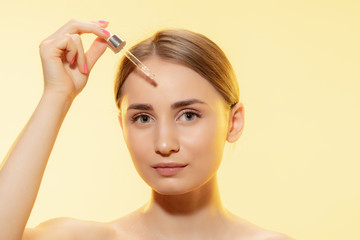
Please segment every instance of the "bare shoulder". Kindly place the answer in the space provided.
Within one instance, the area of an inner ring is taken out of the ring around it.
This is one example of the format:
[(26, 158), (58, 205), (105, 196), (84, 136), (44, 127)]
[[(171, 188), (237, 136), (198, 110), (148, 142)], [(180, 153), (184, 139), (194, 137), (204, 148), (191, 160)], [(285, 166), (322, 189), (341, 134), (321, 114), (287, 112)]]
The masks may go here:
[(40, 224), (34, 228), (27, 228), (24, 233), (23, 240), (46, 240), (50, 239), (55, 240), (92, 240), (98, 239), (111, 240), (116, 239), (116, 231), (109, 224), (90, 221), (86, 221), (69, 218), (57, 218), (46, 221)]
[(280, 233), (268, 230), (255, 225), (255, 224), (249, 222), (236, 216), (233, 219), (233, 230), (238, 240), (246, 239), (249, 240), (294, 240), (294, 239), (282, 233)]
[(142, 221), (142, 208), (140, 208), (124, 216), (109, 223), (113, 228), (114, 229), (116, 229), (119, 239), (142, 239), (146, 233), (147, 229), (144, 229), (144, 225)]
[(296, 240), (284, 234), (275, 232), (269, 232), (261, 239), (268, 240)]

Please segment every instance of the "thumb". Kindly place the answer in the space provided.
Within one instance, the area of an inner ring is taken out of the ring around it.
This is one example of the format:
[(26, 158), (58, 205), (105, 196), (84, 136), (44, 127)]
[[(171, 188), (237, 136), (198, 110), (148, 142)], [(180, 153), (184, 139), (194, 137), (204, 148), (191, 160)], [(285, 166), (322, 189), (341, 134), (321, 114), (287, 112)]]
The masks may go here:
[(86, 59), (89, 71), (91, 71), (92, 68), (100, 57), (105, 51), (108, 46), (106, 40), (100, 37), (97, 37), (94, 41), (89, 49), (86, 53)]

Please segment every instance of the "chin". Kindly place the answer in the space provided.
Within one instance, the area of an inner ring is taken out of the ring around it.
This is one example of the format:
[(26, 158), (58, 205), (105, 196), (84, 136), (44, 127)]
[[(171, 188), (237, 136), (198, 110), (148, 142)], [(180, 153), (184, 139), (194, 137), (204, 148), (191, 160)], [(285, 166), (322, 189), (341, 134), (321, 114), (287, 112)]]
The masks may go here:
[(181, 195), (191, 192), (191, 190), (175, 189), (166, 188), (168, 189), (162, 189), (152, 188), (153, 191), (161, 195), (165, 195), (172, 196)]
[(155, 192), (161, 195), (170, 195), (168, 196), (183, 195), (192, 192), (200, 188), (204, 185), (205, 181), (203, 183), (199, 183), (187, 181), (186, 182), (182, 181), (177, 181), (180, 179), (162, 179), (165, 180), (155, 184), (148, 184), (152, 189)]
[(174, 181), (174, 179), (165, 179), (169, 181), (163, 181), (162, 183), (152, 184), (148, 184), (154, 192), (155, 192), (162, 195), (180, 195), (185, 194), (192, 191), (194, 189), (193, 188), (185, 186), (184, 183), (181, 183), (177, 181)]

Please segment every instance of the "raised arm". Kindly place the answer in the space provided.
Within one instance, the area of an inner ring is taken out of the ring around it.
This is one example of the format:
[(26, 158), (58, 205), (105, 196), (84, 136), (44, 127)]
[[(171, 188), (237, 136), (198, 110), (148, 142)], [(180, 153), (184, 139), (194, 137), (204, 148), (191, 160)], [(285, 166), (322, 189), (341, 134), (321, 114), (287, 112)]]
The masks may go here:
[[(0, 168), (0, 239), (13, 240), (21, 240), (22, 236), (37, 195), (46, 165), (62, 123), (73, 101), (86, 85), (89, 73), (97, 60), (105, 51), (107, 44), (104, 39), (109, 35), (103, 29), (108, 25), (103, 22), (86, 22), (71, 20), (57, 31), (42, 42), (39, 47), (44, 77), (44, 91), (39, 103), (29, 120), (13, 144), (3, 161)], [(98, 36), (85, 55), (80, 37), (81, 33), (92, 33)]]

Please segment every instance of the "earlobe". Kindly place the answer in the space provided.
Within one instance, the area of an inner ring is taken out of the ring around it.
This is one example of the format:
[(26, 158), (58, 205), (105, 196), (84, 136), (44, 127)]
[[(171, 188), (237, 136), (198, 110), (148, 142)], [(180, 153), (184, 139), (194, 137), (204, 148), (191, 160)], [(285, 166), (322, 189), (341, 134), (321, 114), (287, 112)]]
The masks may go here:
[(229, 118), (229, 128), (227, 137), (227, 141), (231, 143), (237, 141), (241, 135), (243, 130), (244, 124), (244, 107), (242, 103), (237, 103), (236, 105), (232, 107)]

